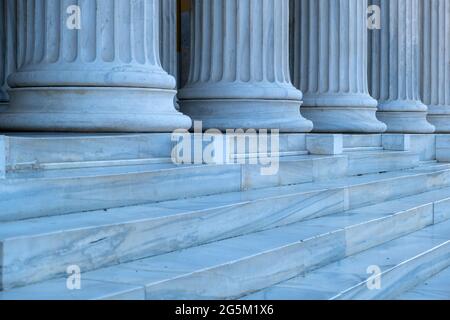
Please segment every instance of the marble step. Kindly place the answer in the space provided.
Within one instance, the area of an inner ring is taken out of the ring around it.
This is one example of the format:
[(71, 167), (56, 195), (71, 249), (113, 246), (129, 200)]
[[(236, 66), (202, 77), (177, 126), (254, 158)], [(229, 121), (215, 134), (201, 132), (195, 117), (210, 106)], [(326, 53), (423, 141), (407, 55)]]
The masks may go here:
[(317, 180), (338, 178), (347, 175), (347, 158), (343, 156), (299, 156), (283, 158), (279, 163), (277, 174), (264, 176), (261, 165), (204, 165), (176, 166), (172, 164), (161, 164), (107, 167), (9, 173), (8, 179), (0, 180), (0, 221), (9, 221), (103, 209), (202, 196), (259, 188), (263, 188), (306, 183)]
[(408, 291), (403, 293), (395, 299), (402, 300), (450, 300), (450, 267), (425, 281), (414, 288)]
[[(416, 232), (362, 252), (313, 271), (281, 283), (245, 297), (244, 300), (354, 300), (393, 299), (403, 292), (442, 270), (450, 265), (450, 220), (433, 225)], [(375, 280), (379, 280), (379, 287), (374, 287)], [(381, 272), (378, 278), (375, 278), (374, 272)]]
[(367, 151), (363, 152), (350, 152), (346, 153), (349, 159), (348, 166), (348, 176), (375, 173), (393, 171), (413, 168), (418, 166), (420, 163), (418, 154), (411, 152), (380, 151), (379, 151)]
[[(447, 189), (440, 189), (450, 186), (450, 167), (443, 171), (421, 169), (425, 172), (405, 171), (348, 178), (336, 180), (242, 192), (235, 192), (209, 196), (103, 210), (0, 223), (0, 237), (2, 269), (2, 287), (9, 288), (49, 279), (64, 272), (67, 266), (74, 263), (86, 270), (90, 270), (198, 245), (303, 221), (402, 197), (423, 193), (432, 197), (436, 191), (437, 196), (446, 199), (443, 194)], [(430, 201), (425, 197), (425, 204)], [(421, 196), (415, 196), (421, 201)]]
[[(0, 158), (5, 158), (6, 172), (12, 172), (26, 170), (51, 170), (69, 168), (80, 168), (104, 166), (115, 166), (123, 164), (138, 163), (142, 164), (171, 162), (171, 156), (176, 143), (172, 139), (172, 135), (168, 133), (136, 134), (63, 134), (11, 133), (6, 135), (0, 135)], [(306, 153), (306, 134), (279, 134), (279, 153), (283, 155), (298, 155)]]
[[(75, 293), (66, 289), (66, 278), (60, 278), (6, 291), (0, 294), (0, 299), (10, 299), (21, 298), (25, 299), (42, 298), (75, 299), (118, 298), (124, 298), (123, 286), (129, 286), (130, 291), (125, 294), (144, 293), (147, 299), (223, 299), (238, 298), (332, 263), (432, 225), (436, 222), (448, 220), (450, 213), (446, 209), (450, 200), (450, 188), (420, 194), (415, 196), (399, 199), (276, 228), (235, 237), (207, 244), (88, 272), (81, 266), (83, 281), (88, 281), (85, 288)], [(95, 297), (96, 292), (95, 283), (112, 285), (116, 284), (118, 288)], [(17, 274), (27, 279), (31, 274), (24, 276), (25, 272), (19, 268), (14, 268), (14, 273), (8, 274), (15, 279), (15, 284), (20, 284)], [(49, 268), (61, 260), (49, 255), (47, 262), (42, 262)], [(94, 245), (85, 251), (88, 255), (98, 251), (98, 247)], [(27, 265), (34, 270), (36, 260), (31, 259)], [(10, 253), (17, 255), (24, 251), (11, 248)], [(78, 260), (74, 258), (70, 264), (77, 264)], [(89, 256), (93, 261), (100, 257)], [(7, 282), (8, 272), (3, 274)], [(103, 246), (113, 245), (105, 242)]]

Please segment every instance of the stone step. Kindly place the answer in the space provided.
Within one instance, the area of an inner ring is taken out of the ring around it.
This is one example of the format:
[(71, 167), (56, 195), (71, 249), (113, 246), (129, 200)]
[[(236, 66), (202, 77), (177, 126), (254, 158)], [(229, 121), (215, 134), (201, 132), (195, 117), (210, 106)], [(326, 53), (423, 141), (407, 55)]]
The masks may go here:
[(363, 152), (350, 152), (346, 154), (349, 160), (348, 165), (348, 175), (351, 176), (355, 175), (375, 173), (393, 171), (413, 168), (418, 166), (420, 162), (418, 154), (410, 152), (380, 151), (367, 151)]
[[(406, 290), (444, 269), (450, 265), (450, 220), (432, 226), (357, 254), (297, 277), (245, 297), (244, 300), (356, 300), (393, 299)], [(379, 287), (373, 287), (378, 279)], [(377, 279), (374, 272), (380, 272)]]
[[(328, 181), (242, 192), (237, 192), (180, 200), (117, 208), (113, 209), (31, 219), (0, 224), (0, 238), (2, 249), (2, 287), (9, 288), (47, 279), (63, 273), (68, 264), (76, 263), (85, 270), (90, 270), (194, 246), (205, 243), (259, 231), (345, 211), (376, 203), (413, 195), (450, 186), (450, 166), (445, 170), (437, 171), (421, 169), (425, 172), (405, 171), (340, 179), (335, 181)], [(48, 267), (50, 261), (52, 268)]]
[[(406, 169), (418, 165), (417, 155), (407, 152), (387, 152), (383, 151), (337, 156), (297, 156), (283, 157), (279, 163), (273, 163), (267, 166), (246, 164), (238, 165), (189, 165), (178, 166), (168, 163), (142, 164), (143, 159), (115, 161), (113, 166), (99, 167), (91, 162), (85, 164), (84, 168), (74, 168), (61, 170), (37, 170), (15, 171), (7, 174), (7, 179), (0, 179), (2, 190), (0, 194), (0, 221), (10, 221), (73, 213), (81, 211), (99, 210), (145, 203), (164, 201), (246, 190), (299, 184), (354, 175)], [(123, 165), (135, 161), (135, 165)], [(270, 165), (274, 172), (270, 172)], [(78, 163), (78, 167), (84, 166)]]
[[(114, 166), (133, 163), (143, 164), (172, 162), (171, 158), (176, 142), (172, 140), (172, 135), (167, 133), (137, 134), (94, 134), (20, 133), (0, 135), (0, 159), (4, 159), (5, 172), (12, 172), (26, 170), (51, 170), (69, 168), (79, 168), (105, 166)], [(280, 155), (299, 155), (307, 153), (306, 148), (306, 134), (280, 134), (279, 138), (278, 151)], [(224, 136), (215, 138), (225, 140)]]
[(307, 183), (317, 180), (338, 178), (347, 175), (347, 158), (343, 156), (300, 156), (283, 158), (279, 163), (277, 174), (263, 176), (262, 165), (192, 165), (176, 166), (172, 164), (159, 164), (58, 170), (22, 172), (10, 173), (5, 180), (0, 180), (0, 221), (9, 221), (103, 209), (202, 196), (252, 189)]
[[(450, 200), (450, 188), (447, 188), (365, 207), (263, 231), (239, 236), (203, 245), (97, 270), (89, 272), (81, 264), (82, 278), (89, 283), (84, 289), (76, 293), (66, 291), (65, 278), (56, 279), (6, 291), (0, 294), (0, 299), (10, 299), (17, 297), (27, 299), (40, 292), (39, 298), (69, 298), (92, 299), (105, 297), (114, 298), (124, 297), (123, 285), (129, 286), (129, 294), (144, 290), (147, 299), (190, 299), (194, 298), (221, 299), (238, 298), (252, 292), (266, 288), (301, 274), (356, 254), (384, 243), (448, 219), (450, 214), (446, 209)], [(93, 261), (101, 260), (101, 257), (92, 255), (102, 248), (111, 247), (113, 252), (122, 239), (118, 238), (116, 243), (105, 234), (105, 238), (95, 241), (91, 238), (85, 239), (90, 245), (81, 251)], [(8, 267), (4, 268), (3, 279), (7, 287), (22, 284), (35, 276), (25, 269), (16, 266), (13, 272), (8, 273)], [(39, 258), (26, 261), (27, 268), (36, 272), (35, 266), (45, 264), (47, 269), (61, 262), (61, 258), (51, 254), (64, 251), (53, 247), (53, 253), (40, 253), (47, 260), (41, 262)], [(116, 284), (120, 290), (105, 292), (96, 297), (95, 283), (103, 283)], [(9, 247), (6, 241), (3, 246), (11, 255), (13, 261), (18, 261), (23, 250), (18, 247)], [(79, 265), (80, 255), (64, 263)], [(65, 247), (81, 247), (76, 243), (71, 243), (68, 238)], [(41, 247), (38, 237), (32, 237), (34, 246)], [(21, 248), (31, 248), (31, 243), (22, 243)], [(131, 232), (136, 235), (136, 227), (130, 227)], [(23, 239), (25, 235), (18, 233), (17, 239)], [(60, 241), (64, 241), (67, 237), (62, 236)], [(145, 239), (150, 244), (153, 239)], [(240, 211), (242, 218), (247, 216)]]
[(398, 300), (450, 300), (450, 267), (427, 280), (423, 283), (397, 297)]

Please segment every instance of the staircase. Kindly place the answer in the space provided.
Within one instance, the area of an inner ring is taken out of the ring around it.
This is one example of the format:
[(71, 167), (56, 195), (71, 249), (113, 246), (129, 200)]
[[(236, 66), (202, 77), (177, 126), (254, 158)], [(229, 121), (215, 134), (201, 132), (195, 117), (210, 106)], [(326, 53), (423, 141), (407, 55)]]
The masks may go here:
[[(450, 164), (424, 161), (423, 155), (415, 151), (390, 151), (383, 148), (380, 135), (344, 136), (344, 153), (337, 155), (313, 155), (306, 152), (305, 135), (283, 137), (280, 168), (277, 176), (261, 176), (259, 165), (173, 165), (169, 158), (172, 143), (167, 135), (53, 136), (14, 135), (6, 138), (4, 178), (0, 180), (0, 299), (407, 299), (435, 297), (450, 299), (450, 293), (439, 287), (439, 277), (449, 278), (450, 258)], [(67, 290), (67, 267), (77, 265), (81, 272), (81, 290)], [(372, 280), (366, 270), (373, 266), (379, 267), (381, 288), (369, 289)], [(422, 288), (429, 283), (435, 283), (436, 289)]]

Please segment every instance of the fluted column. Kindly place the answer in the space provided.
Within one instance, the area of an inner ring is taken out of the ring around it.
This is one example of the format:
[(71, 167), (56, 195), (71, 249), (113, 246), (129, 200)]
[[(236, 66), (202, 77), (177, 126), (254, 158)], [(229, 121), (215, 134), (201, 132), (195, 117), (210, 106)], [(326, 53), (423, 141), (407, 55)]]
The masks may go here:
[(419, 0), (371, 0), (372, 4), (380, 6), (381, 10), (381, 30), (374, 30), (370, 31), (369, 51), (370, 55), (370, 91), (373, 97), (379, 101), (379, 107), (378, 118), (388, 125), (388, 132), (399, 133), (434, 133), (434, 127), (427, 120), (427, 108), (420, 99), (419, 86)]
[(294, 85), (304, 93), (304, 104), (302, 108), (302, 114), (314, 122), (314, 132), (348, 132), (375, 133), (384, 131), (387, 127), (376, 118), (377, 102), (369, 95), (367, 77), (367, 35), (366, 20), (367, 0), (293, 0), (293, 13), (292, 70)]
[[(9, 77), (9, 83), (12, 88), (10, 108), (0, 115), (0, 127), (13, 130), (56, 131), (132, 132), (168, 132), (178, 128), (189, 128), (191, 120), (174, 109), (175, 80), (162, 69), (159, 56), (159, 0), (98, 0), (78, 1), (81, 10), (80, 23), (66, 23), (77, 19), (72, 0), (18, 0), (18, 71)], [(69, 6), (73, 11), (67, 13)]]
[(0, 73), (0, 111), (3, 111), (7, 107), (9, 100), (7, 78), (15, 69), (15, 32), (16, 28), (15, 21), (15, 10), (16, 0), (0, 0)]
[(181, 110), (196, 120), (203, 120), (203, 128), (217, 128), (223, 130), (237, 128), (247, 129), (254, 128), (280, 129), (281, 132), (309, 132), (313, 124), (301, 117), (300, 110), (302, 93), (291, 84), (289, 72), (289, 0), (194, 0), (191, 19), (192, 24), (190, 76), (187, 85), (180, 92)]
[(160, 28), (160, 54), (162, 66), (164, 70), (177, 79), (178, 79), (178, 68), (177, 45), (177, 0), (159, 0), (160, 2), (161, 13)]
[(422, 100), (429, 108), (428, 121), (436, 127), (436, 132), (443, 133), (450, 133), (450, 0), (421, 0), (422, 20), (422, 55), (421, 59), (422, 63), (421, 72), (421, 94)]

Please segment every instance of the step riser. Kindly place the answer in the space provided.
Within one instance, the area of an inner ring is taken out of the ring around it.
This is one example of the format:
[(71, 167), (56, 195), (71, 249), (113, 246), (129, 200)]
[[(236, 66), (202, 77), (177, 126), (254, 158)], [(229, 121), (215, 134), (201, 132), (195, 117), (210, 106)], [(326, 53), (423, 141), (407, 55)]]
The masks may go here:
[[(301, 242), (254, 256), (249, 258), (193, 273), (173, 279), (146, 286), (146, 298), (150, 300), (157, 299), (230, 299), (238, 298), (276, 284), (325, 265), (339, 260), (365, 249), (371, 248), (393, 239), (419, 230), (432, 224), (433, 218), (433, 206), (430, 204), (389, 217), (373, 221)], [(384, 229), (395, 224), (396, 228), (380, 233), (380, 229)]]
[(450, 241), (421, 255), (403, 263), (393, 268), (382, 273), (380, 277), (381, 283), (381, 290), (369, 290), (366, 281), (334, 297), (333, 300), (392, 300), (442, 271), (446, 269), (450, 266)]
[(198, 168), (181, 168), (155, 172), (93, 177), (38, 180), (33, 179), (22, 181), (18, 180), (4, 181), (0, 195), (0, 222), (11, 221), (72, 213), (86, 211), (107, 209), (117, 207), (126, 206), (191, 197), (239, 191), (241, 187), (241, 169), (237, 166), (210, 166)]
[(353, 175), (370, 174), (374, 173), (395, 171), (399, 170), (410, 169), (416, 167), (419, 163), (419, 156), (415, 154), (392, 154), (370, 155), (371, 154), (364, 156), (349, 156), (349, 168), (348, 175), (353, 176)]
[[(90, 162), (120, 161), (144, 159), (163, 159), (171, 161), (172, 152), (176, 144), (172, 139), (172, 135), (168, 133), (130, 134), (121, 135), (81, 134), (63, 135), (53, 134), (39, 135), (35, 134), (0, 136), (0, 140), (4, 140), (5, 144), (0, 146), (0, 154), (5, 154), (6, 162), (4, 166), (10, 171), (29, 169), (39, 169), (55, 167), (84, 167), (83, 163)], [(279, 139), (279, 152), (283, 154), (301, 154), (306, 152), (306, 134), (280, 134)]]
[(349, 197), (348, 195), (349, 207), (350, 209), (373, 204), (379, 203), (397, 198), (400, 198), (422, 193), (435, 189), (444, 188), (450, 186), (450, 171), (445, 170), (428, 174), (423, 174), (398, 178), (386, 181), (381, 181), (362, 185), (350, 186), (348, 189)]
[(23, 181), (19, 180), (8, 180), (1, 182), (2, 192), (0, 196), (0, 222), (12, 221), (87, 211), (100, 210), (112, 208), (210, 195), (246, 190), (306, 183), (321, 180), (345, 177), (347, 170), (347, 159), (343, 157), (334, 157), (280, 162), (278, 174), (274, 175), (261, 175), (261, 165), (240, 165), (189, 167), (151, 172), (134, 173), (118, 175), (75, 178), (47, 179), (40, 180), (32, 179)]
[(189, 214), (159, 219), (137, 221), (124, 224), (84, 229), (44, 235), (34, 238), (22, 238), (3, 241), (3, 288), (11, 288), (49, 279), (65, 272), (67, 266), (76, 264), (86, 271), (156, 255), (205, 243), (253, 232), (302, 220), (344, 211), (344, 190), (336, 191), (323, 191), (305, 194), (298, 194), (272, 199), (266, 199)]
[[(2, 262), (3, 272), (3, 287), (10, 288), (48, 279), (63, 273), (68, 265), (76, 264), (86, 271), (169, 252), (231, 237), (336, 213), (370, 204), (415, 194), (436, 188), (437, 184), (428, 180), (444, 182), (450, 173), (445, 171), (439, 174), (419, 175), (412, 180), (404, 178), (413, 188), (399, 188), (393, 186), (404, 185), (397, 180), (389, 180), (361, 185), (344, 189), (325, 190), (238, 203), (234, 205), (173, 216), (169, 218), (146, 219), (114, 225), (106, 225), (57, 233), (47, 234), (32, 238), (9, 239), (2, 242), (3, 248)], [(373, 190), (389, 190), (390, 194), (382, 194)], [(47, 267), (50, 262), (53, 268)]]

